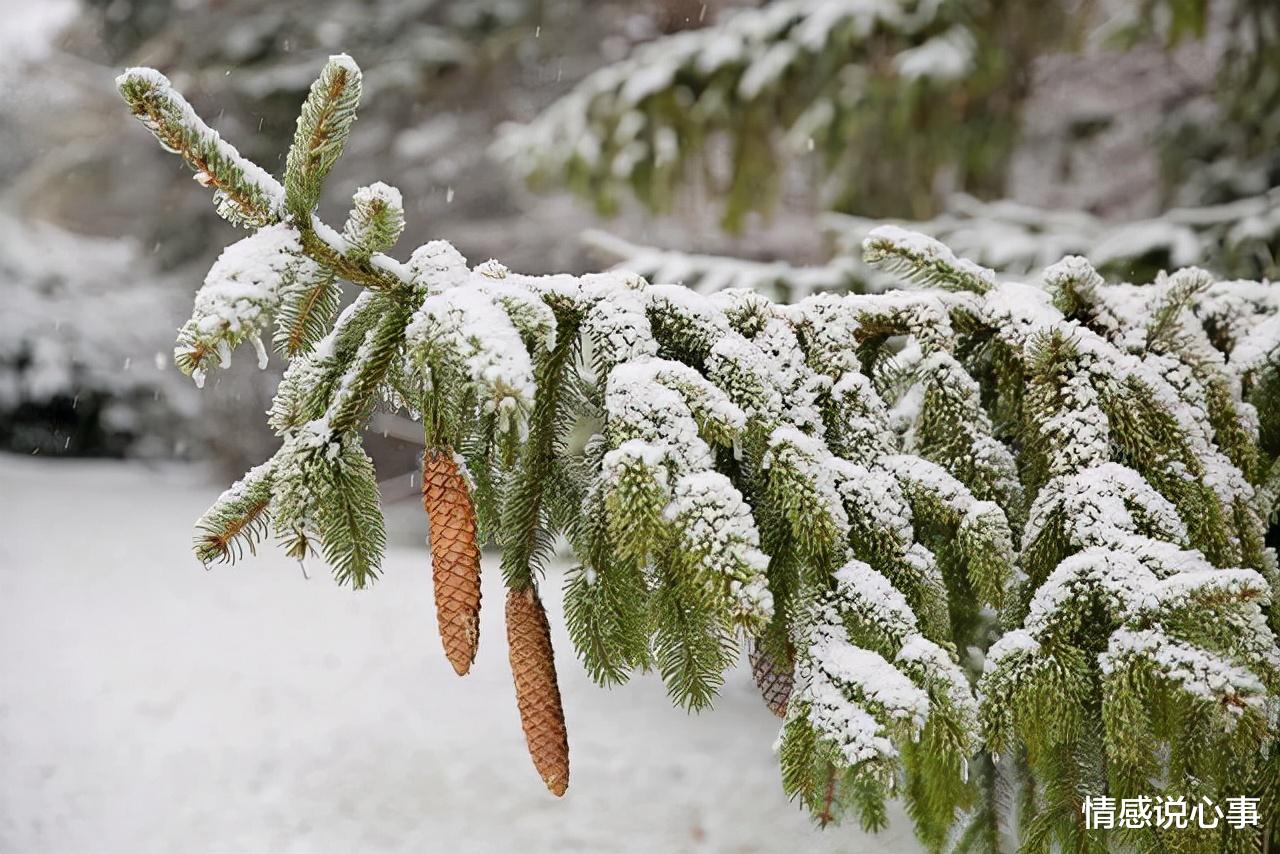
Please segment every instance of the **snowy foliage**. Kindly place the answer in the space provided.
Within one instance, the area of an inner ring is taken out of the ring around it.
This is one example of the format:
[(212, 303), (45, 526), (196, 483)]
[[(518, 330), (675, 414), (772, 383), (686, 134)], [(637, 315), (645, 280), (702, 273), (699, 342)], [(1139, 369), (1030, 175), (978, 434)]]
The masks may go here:
[[(688, 30), (639, 46), (629, 57), (592, 73), (530, 123), (506, 127), (494, 150), (531, 181), (560, 181), (611, 210), (628, 189), (654, 208), (668, 207), (683, 171), (697, 161), (708, 141), (725, 135), (735, 144), (729, 174), (725, 179), (726, 223), (736, 225), (747, 210), (767, 205), (778, 161), (786, 154), (813, 148), (818, 137), (833, 161), (841, 161), (840, 146), (856, 150), (850, 131), (875, 112), (879, 98), (904, 98), (916, 88), (940, 92), (965, 89), (979, 67), (975, 26), (952, 4), (898, 0), (782, 0), (763, 7), (734, 10), (710, 28)], [(734, 117), (744, 113), (782, 118), (761, 124), (740, 121)]]
[[(1047, 210), (1007, 201), (984, 202), (962, 194), (949, 198), (943, 211), (931, 219), (896, 223), (897, 227), (935, 238), (959, 259), (969, 259), (994, 271), (999, 278), (1048, 279), (1049, 269), (1066, 256), (1083, 258), (1097, 271), (1116, 277), (1153, 277), (1160, 271), (1199, 263), (1230, 279), (1273, 279), (1280, 275), (1280, 191), (1274, 191), (1215, 206), (1174, 208), (1155, 218), (1116, 223), (1084, 213)], [(829, 212), (820, 219), (834, 246), (833, 256), (826, 262), (802, 267), (781, 261), (753, 261), (639, 245), (598, 230), (584, 234), (584, 243), (616, 266), (658, 281), (678, 282), (704, 293), (744, 287), (786, 302), (797, 302), (814, 293), (832, 292), (878, 293), (896, 287), (901, 278), (863, 254), (863, 242), (884, 220)], [(1225, 313), (1239, 310), (1241, 318), (1253, 324), (1269, 313), (1266, 283), (1257, 283), (1258, 298), (1245, 297), (1242, 284), (1223, 289), (1215, 310)]]
[(267, 353), (259, 337), (278, 305), (286, 282), (302, 277), (315, 268), (314, 262), (302, 256), (299, 231), (285, 223), (265, 227), (227, 248), (216, 261), (196, 295), (193, 315), (180, 332), (175, 354), (179, 367), (192, 376), (198, 386), (203, 386), (208, 369), (216, 362), (224, 369), (229, 363), (232, 349), (244, 341), (252, 342), (257, 350), (260, 369), (266, 367)]
[[(233, 557), (271, 529), (299, 559), (318, 547), (342, 580), (360, 586), (376, 577), (383, 541), (376, 482), (359, 431), (375, 407), (403, 407), (422, 421), (426, 446), (463, 460), (481, 529), (501, 547), (507, 586), (530, 589), (554, 534), (566, 534), (580, 563), (566, 579), (566, 628), (585, 667), (604, 684), (655, 668), (676, 702), (697, 709), (711, 703), (744, 636), (795, 681), (778, 745), (785, 789), (824, 822), (851, 811), (869, 828), (883, 824), (885, 798), (901, 793), (927, 847), (1000, 833), (996, 754), (1016, 755), (1031, 834), (1061, 847), (1078, 847), (1080, 793), (1264, 792), (1277, 767), (1277, 561), (1263, 540), (1278, 495), (1272, 470), (1280, 453), (1280, 350), (1274, 296), (1256, 282), (1216, 282), (1202, 270), (1181, 270), (1144, 287), (1106, 284), (1082, 258), (1050, 268), (1043, 287), (1002, 281), (933, 238), (892, 226), (868, 234), (865, 255), (907, 283), (878, 295), (817, 293), (788, 306), (739, 288), (708, 295), (626, 274), (527, 277), (490, 260), (472, 267), (446, 243), (432, 242), (401, 263), (317, 220), (265, 208), (278, 217), (247, 239), (267, 252), (232, 250), (202, 304), (227, 337), (264, 326), (278, 283), (299, 256), (367, 290), (287, 371), (271, 415), (282, 449), (219, 500), (200, 523), (196, 550), (204, 561)], [(160, 138), (188, 141), (178, 152), (193, 162), (214, 143), (182, 135), (199, 127), (152, 72), (123, 79), (121, 90)], [(377, 198), (399, 211), (389, 191), (357, 192), (355, 221)], [(856, 28), (872, 20), (839, 16), (865, 4), (830, 4), (822, 14)], [(575, 423), (596, 428), (585, 446), (569, 441)], [(622, 83), (635, 98), (644, 74)]]
[(285, 188), (260, 167), (243, 157), (235, 147), (225, 141), (199, 117), (187, 102), (173, 90), (167, 78), (150, 68), (132, 68), (117, 77), (117, 87), (129, 98), (135, 114), (168, 151), (189, 152), (195, 180), (202, 186), (213, 188), (215, 204), (220, 215), (237, 225), (256, 226), (272, 222), (284, 212)]
[[(497, 414), (500, 429), (525, 429), (525, 419), (533, 401), (534, 389), (532, 364), (516, 329), (503, 310), (481, 291), (464, 288), (452, 289), (426, 298), (413, 316), (404, 333), (410, 361), (407, 371), (420, 377), (424, 387), (429, 389), (437, 382), (445, 382), (443, 376), (468, 377), (484, 414)], [(437, 372), (444, 375), (438, 379), (433, 375)]]
[[(902, 222), (902, 226), (941, 240), (957, 254), (1013, 277), (1035, 277), (1068, 254), (1084, 256), (1096, 269), (1113, 276), (1151, 276), (1161, 269), (1174, 269), (1192, 264), (1208, 264), (1223, 275), (1247, 278), (1274, 278), (1280, 271), (1275, 261), (1280, 240), (1280, 193), (1275, 190), (1220, 205), (1173, 208), (1154, 218), (1115, 223), (1083, 212), (1046, 210), (1010, 201), (984, 202), (966, 195), (952, 196), (941, 214), (927, 221)], [(856, 264), (864, 240), (872, 230), (881, 226), (881, 220), (834, 213), (823, 216), (825, 228), (835, 239), (837, 260)], [(874, 289), (885, 278), (864, 267), (854, 273)]]
[(865, 291), (866, 267), (854, 258), (842, 256), (821, 265), (801, 267), (779, 261), (769, 262), (751, 261), (722, 256), (688, 253), (635, 244), (603, 231), (590, 231), (583, 235), (583, 242), (591, 249), (617, 265), (617, 269), (631, 271), (650, 280), (682, 284), (701, 293), (710, 293), (731, 289), (745, 289), (786, 301), (801, 298), (818, 291)]

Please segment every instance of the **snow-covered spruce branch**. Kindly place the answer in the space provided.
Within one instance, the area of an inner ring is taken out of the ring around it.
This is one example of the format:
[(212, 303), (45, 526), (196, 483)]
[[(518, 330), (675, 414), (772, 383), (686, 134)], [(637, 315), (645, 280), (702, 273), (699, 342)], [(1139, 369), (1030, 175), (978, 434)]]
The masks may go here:
[(709, 293), (729, 289), (749, 289), (783, 302), (796, 301), (818, 291), (861, 292), (872, 290), (869, 283), (880, 278), (858, 259), (847, 256), (839, 256), (824, 264), (799, 266), (781, 261), (760, 261), (697, 253), (689, 253), (633, 243), (608, 232), (593, 229), (582, 234), (582, 241), (591, 254), (621, 270), (630, 271), (649, 280), (683, 284), (700, 293)]
[[(1280, 271), (1280, 190), (1276, 190), (1218, 205), (1173, 208), (1152, 218), (1116, 223), (1083, 212), (1041, 209), (1007, 200), (986, 202), (964, 194), (955, 194), (946, 201), (944, 210), (929, 220), (897, 223), (942, 241), (956, 253), (1014, 277), (1037, 276), (1066, 255), (1084, 255), (1101, 273), (1119, 276), (1150, 275), (1162, 268), (1172, 269), (1212, 259), (1213, 270), (1228, 277), (1275, 278)], [(883, 220), (830, 212), (822, 217), (823, 227), (834, 242), (834, 262), (851, 268), (849, 274), (867, 282), (871, 291), (883, 280), (859, 262), (862, 243), (870, 232), (883, 224)], [(666, 263), (676, 266), (682, 259), (673, 256)]]
[[(769, 684), (792, 686), (778, 747), (785, 789), (824, 822), (851, 811), (869, 828), (883, 825), (885, 798), (900, 793), (928, 848), (994, 849), (1007, 816), (999, 786), (1018, 783), (1026, 843), (1098, 848), (1107, 842), (1080, 836), (1079, 798), (1102, 791), (1210, 795), (1267, 793), (1277, 773), (1276, 559), (1263, 543), (1280, 433), (1277, 302), (1266, 286), (1181, 271), (1144, 287), (1107, 285), (1082, 259), (1068, 258), (1047, 273), (1044, 287), (1003, 282), (927, 237), (892, 227), (870, 234), (867, 254), (911, 281), (944, 284), (872, 295), (820, 293), (788, 306), (741, 288), (705, 295), (623, 273), (524, 277), (491, 260), (473, 267), (446, 242), (425, 243), (402, 264), (386, 256), (404, 221), (399, 195), (381, 183), (359, 190), (343, 234), (322, 224), (311, 210), (328, 156), (305, 156), (347, 89), (323, 81), (359, 79), (350, 58), (335, 57), (307, 99), (294, 146), (283, 187), (220, 140), (154, 70), (128, 70), (118, 86), (147, 126), (215, 187), (227, 218), (256, 229), (219, 258), (177, 343), (178, 365), (199, 377), (276, 324), (275, 345), (290, 361), (269, 415), (282, 447), (221, 497), (197, 525), (196, 553), (202, 561), (233, 560), (272, 530), (298, 558), (319, 547), (340, 580), (360, 586), (375, 578), (384, 542), (376, 482), (359, 433), (375, 407), (405, 408), (424, 424), (424, 481), (441, 636), (453, 667), (465, 674), (478, 643), (479, 545), (491, 539), (502, 549), (511, 660), (529, 750), (549, 789), (560, 794), (568, 782), (567, 740), (539, 586), (553, 535), (567, 534), (578, 562), (565, 579), (565, 622), (581, 662), (603, 684), (656, 668), (675, 702), (697, 709), (711, 703), (744, 637)], [(1223, 831), (1118, 840), (1208, 852), (1257, 840)], [(366, 289), (335, 318), (338, 279)], [(581, 452), (565, 441), (574, 422), (597, 426)]]
[[(960, 193), (947, 199), (944, 211), (928, 220), (894, 222), (897, 226), (936, 238), (959, 256), (989, 266), (1005, 278), (1036, 278), (1066, 255), (1082, 255), (1101, 273), (1119, 276), (1154, 275), (1158, 270), (1205, 262), (1224, 277), (1276, 279), (1280, 272), (1280, 189), (1220, 205), (1175, 208), (1151, 219), (1114, 223), (1082, 212), (1039, 209), (1009, 201), (985, 202)], [(795, 302), (813, 294), (827, 291), (876, 293), (899, 286), (900, 277), (871, 263), (861, 250), (869, 233), (885, 224), (883, 219), (827, 212), (820, 220), (834, 247), (832, 257), (824, 263), (800, 266), (782, 261), (750, 260), (636, 244), (598, 229), (583, 233), (583, 243), (603, 261), (653, 280), (678, 282), (705, 294), (728, 288), (747, 288), (784, 302)], [(1267, 284), (1257, 285), (1261, 298), (1251, 297), (1243, 317), (1254, 317), (1258, 306), (1270, 303)], [(1238, 287), (1224, 291), (1225, 298), (1239, 302)]]

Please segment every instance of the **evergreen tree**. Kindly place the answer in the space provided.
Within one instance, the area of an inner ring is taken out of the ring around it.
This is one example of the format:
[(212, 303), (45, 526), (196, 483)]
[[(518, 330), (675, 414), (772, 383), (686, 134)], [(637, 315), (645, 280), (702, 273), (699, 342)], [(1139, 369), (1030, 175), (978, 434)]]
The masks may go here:
[[(536, 186), (565, 186), (610, 213), (629, 195), (653, 210), (670, 210), (683, 184), (707, 188), (724, 204), (724, 226), (736, 231), (748, 212), (771, 209), (793, 161), (810, 155), (815, 161), (802, 186), (819, 189), (821, 207), (873, 217), (933, 218), (943, 206), (946, 187), (987, 199), (1004, 196), (1009, 159), (1018, 139), (1038, 60), (1060, 52), (1155, 43), (1171, 49), (1198, 38), (1212, 45), (1196, 62), (1213, 62), (1217, 77), (1173, 104), (1157, 141), (1169, 183), (1162, 200), (1186, 205), (1229, 201), (1280, 184), (1280, 165), (1274, 144), (1280, 88), (1280, 7), (1270, 0), (1162, 0), (1096, 5), (1049, 0), (1033, 4), (961, 0), (776, 0), (731, 11), (706, 29), (682, 32), (641, 45), (627, 58), (597, 70), (527, 124), (509, 126), (496, 151)], [(1177, 188), (1191, 186), (1200, 191), (1196, 199), (1178, 198)]]
[[(748, 211), (768, 209), (776, 195), (786, 156), (816, 150), (832, 177), (831, 201), (838, 210), (858, 209), (874, 215), (927, 217), (934, 212), (933, 182), (942, 172), (955, 173), (962, 188), (995, 191), (1000, 185), (1002, 164), (1016, 138), (1016, 107), (1026, 96), (1030, 61), (1045, 48), (1067, 38), (1068, 21), (1058, 3), (1040, 4), (1034, 11), (1020, 5), (964, 1), (872, 3), (849, 0), (785, 0), (754, 8), (736, 9), (706, 29), (685, 31), (642, 45), (628, 58), (594, 72), (528, 125), (514, 126), (500, 140), (499, 151), (534, 183), (562, 183), (611, 212), (628, 192), (655, 210), (669, 209), (679, 186), (694, 170), (725, 199), (724, 223), (734, 230)], [(727, 175), (703, 154), (719, 145), (730, 151)], [(867, 171), (863, 161), (873, 153), (881, 168)]]
[[(252, 232), (223, 253), (203, 285), (174, 352), (180, 368), (199, 382), (247, 341), (262, 357), (268, 333), (289, 364), (269, 416), (281, 449), (222, 495), (197, 524), (195, 551), (202, 561), (234, 560), (272, 532), (296, 558), (320, 551), (340, 582), (360, 587), (376, 579), (385, 540), (373, 467), (361, 446), (361, 429), (375, 408), (405, 409), (424, 424), (424, 501), (429, 512), (441, 635), (454, 668), (465, 673), (475, 652), (480, 543), (500, 548), (511, 664), (529, 753), (550, 791), (564, 793), (569, 772), (565, 724), (540, 588), (553, 535), (566, 534), (578, 562), (565, 581), (566, 626), (582, 665), (603, 685), (656, 669), (677, 705), (707, 707), (746, 641), (768, 702), (785, 713), (778, 748), (784, 789), (824, 823), (850, 813), (869, 829), (885, 824), (885, 799), (900, 794), (927, 848), (996, 851), (1015, 816), (1023, 849), (1255, 851), (1280, 820), (1280, 657), (1276, 559), (1262, 539), (1280, 487), (1280, 303), (1270, 286), (1184, 269), (1145, 286), (1109, 285), (1082, 258), (1068, 257), (1046, 271), (1042, 287), (1007, 282), (928, 237), (890, 225), (868, 233), (862, 257), (903, 284), (878, 295), (818, 293), (787, 305), (742, 288), (705, 295), (623, 273), (524, 277), (491, 260), (473, 267), (448, 244), (433, 240), (399, 261), (387, 255), (404, 225), (400, 193), (381, 183), (358, 190), (342, 232), (314, 214), (326, 175), (347, 142), (362, 80), (349, 56), (327, 63), (304, 103), (282, 182), (252, 163), (204, 123), (158, 71), (129, 69), (116, 82), (133, 113), (213, 191), (218, 213)], [(1081, 800), (1097, 793), (1261, 798), (1261, 827), (1083, 831)], [(342, 279), (364, 291), (339, 314), (332, 288)], [(583, 449), (567, 441), (575, 423), (596, 428)]]

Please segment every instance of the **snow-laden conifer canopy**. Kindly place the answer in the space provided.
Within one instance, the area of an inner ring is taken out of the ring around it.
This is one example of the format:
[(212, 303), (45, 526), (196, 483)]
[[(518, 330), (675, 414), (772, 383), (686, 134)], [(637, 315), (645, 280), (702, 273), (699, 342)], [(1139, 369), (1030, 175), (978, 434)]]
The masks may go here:
[[(1266, 283), (1219, 281), (1203, 270), (1181, 269), (1145, 285), (1107, 284), (1084, 258), (1065, 258), (1032, 283), (1008, 282), (929, 237), (893, 225), (868, 232), (861, 255), (899, 283), (878, 295), (817, 293), (787, 305), (735, 287), (707, 294), (626, 274), (523, 276), (494, 261), (471, 265), (447, 243), (429, 242), (401, 262), (388, 255), (404, 224), (400, 194), (380, 183), (359, 190), (341, 234), (315, 217), (319, 186), (350, 131), (361, 76), (349, 57), (334, 57), (304, 105), (283, 185), (237, 155), (155, 71), (129, 70), (117, 82), (132, 111), (217, 193), (220, 212), (252, 232), (220, 257), (179, 340), (179, 366), (197, 378), (276, 322), (275, 346), (291, 360), (269, 415), (281, 449), (224, 494), (197, 524), (196, 552), (204, 562), (233, 559), (272, 532), (299, 560), (319, 551), (341, 581), (360, 587), (376, 579), (384, 540), (376, 479), (360, 431), (375, 408), (403, 410), (422, 422), (428, 457), (462, 469), (449, 498), (501, 552), (510, 618), (534, 601), (553, 536), (566, 536), (578, 563), (565, 582), (565, 621), (580, 662), (604, 685), (655, 669), (675, 702), (697, 710), (711, 703), (744, 642), (768, 671), (793, 680), (777, 747), (785, 791), (825, 822), (851, 811), (869, 828), (883, 824), (885, 798), (904, 796), (922, 842), (936, 851), (952, 838), (995, 838), (1002, 818), (1000, 756), (1014, 757), (1036, 834), (1066, 849), (1081, 846), (1078, 793), (1231, 795), (1274, 792), (1280, 688), (1276, 558), (1263, 539), (1276, 503), (1280, 446), (1280, 300)], [(547, 705), (532, 703), (516, 651), (550, 634), (527, 621), (510, 637), (526, 737), (543, 779), (568, 756), (546, 752)], [(340, 279), (365, 289), (340, 315), (333, 288)], [(861, 20), (892, 4), (830, 4)], [(637, 74), (621, 85), (627, 98), (647, 79)]]

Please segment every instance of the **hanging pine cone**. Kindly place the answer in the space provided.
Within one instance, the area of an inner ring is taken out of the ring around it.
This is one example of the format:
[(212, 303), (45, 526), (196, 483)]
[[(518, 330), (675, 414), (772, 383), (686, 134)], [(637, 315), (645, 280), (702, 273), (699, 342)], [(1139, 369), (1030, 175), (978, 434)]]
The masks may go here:
[(569, 759), (566, 729), (557, 680), (547, 617), (535, 590), (531, 587), (523, 590), (509, 590), (506, 604), (506, 619), (510, 659), (519, 710), (529, 752), (536, 768), (550, 791), (557, 796), (563, 795), (567, 788), (569, 777)]
[(477, 542), (475, 514), (466, 479), (450, 451), (428, 448), (423, 457), (423, 503), (429, 518), (434, 590), (439, 631), (447, 657), (458, 675), (465, 675), (474, 661), (478, 644), (480, 599), (480, 554)]
[(750, 647), (749, 658), (755, 680), (766, 705), (778, 717), (785, 717), (788, 703), (793, 687), (793, 676), (791, 671), (782, 669), (775, 663), (774, 658), (757, 643), (753, 642)]

